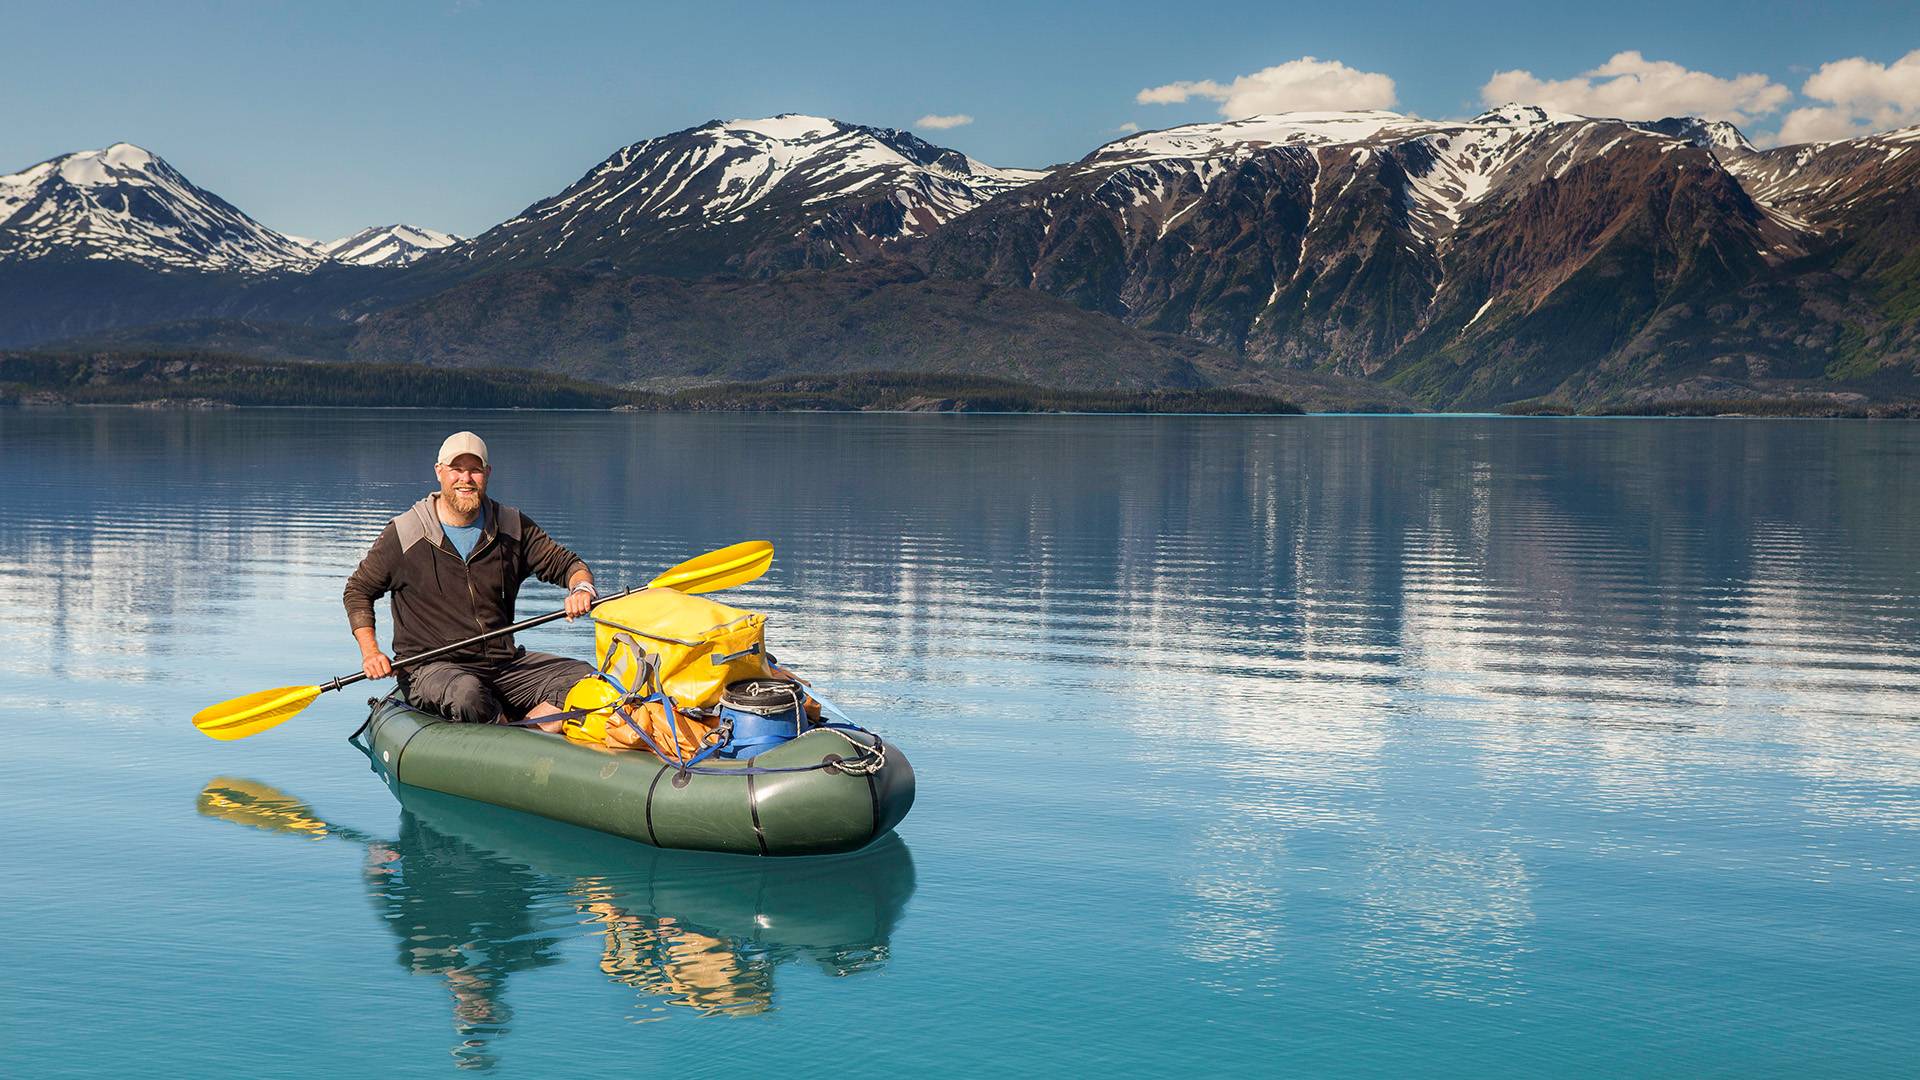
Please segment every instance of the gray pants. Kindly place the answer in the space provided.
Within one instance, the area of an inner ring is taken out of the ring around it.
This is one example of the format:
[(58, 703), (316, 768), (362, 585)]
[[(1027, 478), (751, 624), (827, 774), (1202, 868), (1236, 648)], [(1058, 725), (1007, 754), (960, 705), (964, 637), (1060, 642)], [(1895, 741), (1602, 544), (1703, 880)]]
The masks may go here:
[(582, 661), (543, 653), (523, 652), (510, 661), (496, 664), (465, 664), (432, 660), (408, 673), (405, 688), (406, 699), (413, 707), (463, 723), (494, 723), (522, 719), (528, 710), (543, 702), (560, 708), (569, 689), (580, 679), (592, 673), (592, 666)]

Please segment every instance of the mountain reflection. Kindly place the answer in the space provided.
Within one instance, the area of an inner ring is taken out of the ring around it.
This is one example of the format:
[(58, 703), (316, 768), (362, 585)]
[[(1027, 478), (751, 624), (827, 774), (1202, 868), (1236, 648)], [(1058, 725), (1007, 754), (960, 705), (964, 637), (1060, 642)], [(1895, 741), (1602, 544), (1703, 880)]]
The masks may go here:
[[(1553, 701), (1584, 721), (1647, 723), (1650, 710), (1722, 705), (1745, 687), (1884, 716), (1920, 684), (1920, 624), (1910, 540), (1920, 529), (1913, 481), (1881, 468), (1902, 432), (1864, 425), (1235, 419), (580, 416), (561, 428), (504, 413), (487, 421), (508, 460), (495, 485), (617, 582), (636, 581), (703, 549), (756, 534), (779, 540), (778, 572), (739, 596), (775, 616), (780, 649), (825, 678), (829, 654), (860, 654), (862, 671), (890, 665), (934, 679), (1020, 651), (1028, 667), (1125, 668), (1194, 685), (1246, 678), (1312, 685), (1311, 693), (1369, 699), (1399, 690)], [(386, 517), (418, 495), (427, 473), (382, 437), (387, 421), (356, 412), (193, 414), (101, 410), (64, 418), (2, 414), (8, 469), (9, 528), (0, 531), (0, 610), (46, 610), (33, 629), (10, 630), (0, 668), (65, 677), (142, 678), (155, 661), (127, 666), (125, 656), (171, 652), (188, 628), (275, 611), (286, 648), (310, 646), (353, 662), (337, 609), (339, 583)], [(767, 488), (744, 502), (703, 481), (702, 446), (738, 443)], [(679, 513), (643, 530), (606, 493), (644, 489)], [(661, 528), (720, 521), (711, 535), (676, 535)], [(552, 593), (533, 587), (524, 607), (543, 610)]]
[(380, 920), (395, 936), (397, 962), (409, 973), (439, 978), (452, 998), (452, 1023), (461, 1040), (452, 1052), (461, 1068), (491, 1069), (515, 1018), (508, 994), (511, 975), (563, 964), (565, 946), (585, 929), (600, 938), (599, 971), (615, 983), (638, 992), (633, 1019), (660, 1020), (663, 1006), (708, 1015), (753, 1014), (775, 1009), (777, 969), (798, 962), (840, 977), (883, 967), (894, 927), (915, 887), (914, 865), (905, 843), (893, 835), (854, 855), (798, 860), (766, 860), (658, 850), (437, 793), (398, 786), (402, 810), (396, 838), (387, 840), (326, 822), (299, 801), (259, 782), (222, 777), (208, 782), (197, 801), (202, 815), (308, 839), (334, 836), (363, 847), (365, 887)]
[[(0, 410), (0, 470), (9, 516), (0, 534), (0, 671), (23, 703), (87, 703), (112, 724), (154, 725), (148, 714), (120, 709), (129, 684), (212, 702), (236, 691), (356, 668), (338, 603), (341, 580), (385, 517), (418, 496), (438, 436), (477, 425), (500, 460), (493, 488), (594, 562), (603, 582), (633, 584), (699, 551), (762, 535), (780, 547), (773, 573), (727, 598), (771, 615), (771, 647), (891, 736), (972, 768), (1015, 738), (1075, 749), (1131, 782), (1113, 798), (1067, 787), (1061, 798), (1152, 817), (1164, 833), (1171, 942), (1215, 984), (1277, 991), (1326, 952), (1359, 984), (1429, 997), (1519, 1001), (1557, 875), (1550, 836), (1629, 860), (1699, 849), (1704, 830), (1659, 838), (1755, 788), (1776, 827), (1889, 832), (1908, 848), (1920, 822), (1920, 758), (1910, 724), (1920, 680), (1920, 449), (1913, 425), (1830, 422), (1280, 418), (1002, 417), (447, 414), (263, 411), (207, 414)], [(697, 860), (617, 849), (585, 862), (518, 850), (537, 824), (481, 843), (472, 820), (443, 828), (409, 796), (402, 830), (368, 872), (408, 965), (446, 983), (478, 1039), (504, 1020), (507, 974), (544, 965), (583, 923), (603, 942), (603, 973), (632, 992), (636, 1017), (766, 1009), (783, 963), (850, 971), (884, 959), (889, 917), (829, 944), (786, 950)], [(519, 917), (432, 900), (436, 887), (514, 895)], [(1810, 840), (1794, 866), (1825, 874), (1843, 857)], [(529, 633), (529, 647), (579, 651), (579, 629)], [(634, 895), (632, 876), (669, 877), (694, 895)], [(780, 903), (837, 895), (832, 887), (782, 879)], [(555, 593), (543, 585), (523, 593), (523, 615), (551, 609)], [(712, 447), (733, 450), (726, 482), (714, 480)], [(1018, 813), (974, 793), (980, 813)]]

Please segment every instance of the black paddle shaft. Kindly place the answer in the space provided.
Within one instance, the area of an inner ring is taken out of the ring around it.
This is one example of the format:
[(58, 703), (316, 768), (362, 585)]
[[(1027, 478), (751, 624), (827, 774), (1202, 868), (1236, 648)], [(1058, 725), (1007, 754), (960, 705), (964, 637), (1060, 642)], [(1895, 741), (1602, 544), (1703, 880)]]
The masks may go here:
[[(564, 617), (568, 613), (561, 609), (412, 656), (393, 661), (391, 665), (394, 669), (439, 658), (480, 642), (502, 635), (532, 628)], [(362, 670), (347, 676), (340, 676), (320, 686), (320, 692), (337, 690), (369, 678)], [(596, 600), (594, 606), (641, 591), (647, 586), (639, 586)]]

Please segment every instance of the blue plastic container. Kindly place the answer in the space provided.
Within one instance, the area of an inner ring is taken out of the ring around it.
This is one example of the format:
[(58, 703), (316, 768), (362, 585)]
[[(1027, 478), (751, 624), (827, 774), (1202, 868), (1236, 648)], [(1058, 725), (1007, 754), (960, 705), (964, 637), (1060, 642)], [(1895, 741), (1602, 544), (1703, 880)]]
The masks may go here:
[(721, 720), (731, 725), (730, 738), (718, 755), (729, 758), (749, 758), (799, 736), (803, 716), (802, 697), (798, 684), (781, 679), (750, 679), (730, 684), (720, 700), (719, 713)]

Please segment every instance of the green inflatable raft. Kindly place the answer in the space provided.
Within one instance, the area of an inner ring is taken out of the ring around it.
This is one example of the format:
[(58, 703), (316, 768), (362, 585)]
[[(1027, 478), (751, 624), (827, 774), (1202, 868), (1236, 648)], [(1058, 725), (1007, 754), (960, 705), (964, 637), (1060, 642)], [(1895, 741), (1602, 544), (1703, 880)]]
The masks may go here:
[(913, 769), (899, 748), (862, 729), (819, 726), (744, 761), (710, 758), (684, 771), (645, 751), (606, 750), (526, 728), (452, 723), (410, 707), (396, 695), (371, 701), (371, 718), (356, 738), (387, 781), (458, 796), (605, 832), (657, 847), (772, 856), (833, 854), (858, 850), (890, 832), (909, 811), (916, 793)]

